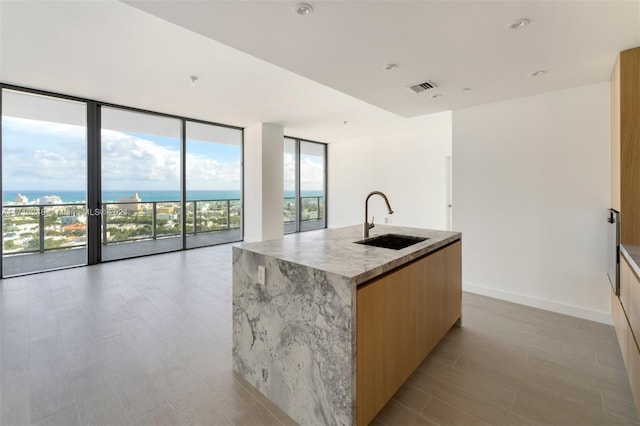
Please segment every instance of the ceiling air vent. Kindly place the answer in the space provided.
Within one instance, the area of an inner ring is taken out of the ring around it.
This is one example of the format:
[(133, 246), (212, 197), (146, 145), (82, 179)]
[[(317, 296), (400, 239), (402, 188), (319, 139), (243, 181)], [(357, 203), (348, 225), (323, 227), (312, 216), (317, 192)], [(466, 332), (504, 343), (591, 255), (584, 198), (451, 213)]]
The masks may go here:
[(425, 82), (410, 86), (409, 87), (412, 91), (416, 93), (420, 93), (427, 90), (438, 87), (433, 81), (426, 80)]

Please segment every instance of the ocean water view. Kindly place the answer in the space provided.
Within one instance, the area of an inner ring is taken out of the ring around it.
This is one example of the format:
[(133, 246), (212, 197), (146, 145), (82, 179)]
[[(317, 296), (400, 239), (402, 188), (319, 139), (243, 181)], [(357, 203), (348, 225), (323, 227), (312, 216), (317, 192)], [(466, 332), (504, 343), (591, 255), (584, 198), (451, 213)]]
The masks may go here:
[[(28, 198), (29, 202), (33, 202), (37, 199), (49, 196), (58, 196), (63, 203), (76, 203), (86, 201), (86, 193), (83, 191), (66, 191), (62, 190), (58, 191), (54, 190), (47, 191), (33, 190), (23, 190), (19, 191), (11, 190), (5, 190), (2, 195), (2, 204), (13, 203), (19, 194)], [(144, 190), (132, 190), (130, 191), (103, 191), (102, 196), (103, 202), (116, 202), (122, 198), (131, 198), (136, 191), (142, 202), (163, 201), (180, 201), (180, 191)], [(237, 200), (241, 198), (241, 192), (238, 190), (196, 190), (194, 191), (187, 191), (187, 200), (226, 200), (228, 199)], [(301, 191), (301, 197), (323, 197), (323, 191)], [(284, 191), (284, 198), (294, 198), (294, 191)]]

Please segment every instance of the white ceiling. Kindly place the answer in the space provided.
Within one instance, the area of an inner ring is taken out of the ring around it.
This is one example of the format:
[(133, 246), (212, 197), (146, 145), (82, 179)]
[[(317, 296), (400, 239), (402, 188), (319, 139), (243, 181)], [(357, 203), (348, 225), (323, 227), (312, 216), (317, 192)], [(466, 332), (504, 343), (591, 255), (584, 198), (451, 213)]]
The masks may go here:
[[(308, 17), (293, 13), (294, 1), (147, 1), (122, 3), (114, 0), (94, 1), (0, 1), (0, 82), (13, 84), (244, 127), (263, 122), (282, 124), (288, 135), (329, 142), (344, 141), (438, 125), (446, 121), (447, 114), (425, 114), (608, 80), (617, 51), (640, 45), (640, 3), (636, 1), (516, 1), (502, 2), (310, 1), (316, 11)], [(411, 93), (405, 86), (426, 79), (436, 81), (441, 98)], [(531, 25), (519, 31), (506, 31), (507, 23), (521, 17), (531, 18)], [(547, 75), (534, 79), (526, 76), (537, 69), (548, 69)], [(400, 65), (394, 72), (382, 69), (390, 61)], [(195, 87), (190, 86), (189, 75), (200, 77)], [(458, 90), (470, 86), (470, 93)]]
[[(640, 45), (640, 16), (638, 1), (327, 1), (309, 0), (315, 12), (304, 16), (294, 13), (294, 1), (193, 1), (171, 0), (156, 1), (124, 0), (129, 4), (274, 64), (404, 117), (411, 117), (478, 104), (609, 80), (617, 51)], [(428, 79), (436, 82), (440, 88), (416, 95), (406, 87)], [(531, 25), (516, 31), (506, 29), (507, 25), (519, 18), (530, 19)], [(532, 79), (527, 75), (539, 69), (549, 70), (544, 77)], [(395, 63), (399, 67), (391, 72), (383, 69), (386, 63)], [(442, 97), (433, 100), (431, 92), (441, 93)], [(462, 92), (461, 88), (471, 88), (471, 92)]]

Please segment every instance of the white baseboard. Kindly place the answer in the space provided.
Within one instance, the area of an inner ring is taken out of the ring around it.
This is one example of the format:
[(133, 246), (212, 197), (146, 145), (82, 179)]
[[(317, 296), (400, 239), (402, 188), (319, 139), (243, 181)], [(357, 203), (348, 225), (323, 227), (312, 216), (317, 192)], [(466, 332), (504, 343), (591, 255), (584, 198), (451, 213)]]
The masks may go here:
[(520, 304), (571, 316), (606, 324), (613, 325), (613, 321), (610, 313), (606, 312), (596, 311), (572, 305), (565, 304), (544, 299), (513, 293), (499, 289), (488, 287), (467, 282), (463, 282), (462, 289), (464, 291)]

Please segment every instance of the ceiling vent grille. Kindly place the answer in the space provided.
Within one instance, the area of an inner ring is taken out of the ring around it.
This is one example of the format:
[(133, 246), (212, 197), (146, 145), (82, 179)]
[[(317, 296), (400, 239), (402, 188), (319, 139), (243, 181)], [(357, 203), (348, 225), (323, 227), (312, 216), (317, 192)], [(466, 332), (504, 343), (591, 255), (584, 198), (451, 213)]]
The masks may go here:
[(427, 80), (425, 82), (410, 86), (409, 87), (413, 92), (418, 93), (424, 92), (424, 91), (438, 87), (433, 81)]

